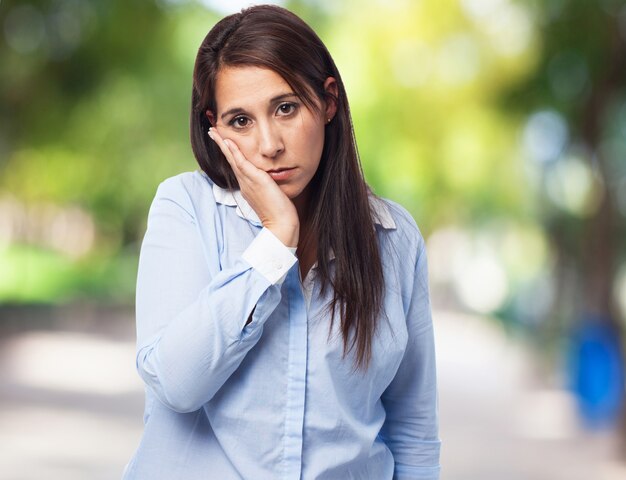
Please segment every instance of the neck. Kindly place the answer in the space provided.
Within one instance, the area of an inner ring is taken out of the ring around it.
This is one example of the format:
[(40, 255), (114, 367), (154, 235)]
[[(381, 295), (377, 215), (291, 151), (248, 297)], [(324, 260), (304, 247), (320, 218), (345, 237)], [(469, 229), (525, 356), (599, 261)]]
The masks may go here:
[(302, 225), (308, 222), (309, 207), (309, 191), (308, 187), (303, 191), (296, 197), (292, 199), (292, 202), (296, 208), (296, 209), (301, 226)]
[(310, 188), (308, 187), (299, 195), (292, 199), (297, 211), (300, 224), (299, 237), (297, 252), (299, 259), (302, 279), (306, 277), (307, 273), (315, 261), (317, 253), (317, 240), (315, 232), (311, 231), (310, 218)]

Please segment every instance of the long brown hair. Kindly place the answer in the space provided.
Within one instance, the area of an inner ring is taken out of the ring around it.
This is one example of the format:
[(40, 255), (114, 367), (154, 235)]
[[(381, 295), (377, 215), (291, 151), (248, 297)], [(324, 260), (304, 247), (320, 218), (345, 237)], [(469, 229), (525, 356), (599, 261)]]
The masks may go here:
[[(224, 18), (211, 29), (200, 46), (194, 67), (190, 129), (192, 149), (200, 168), (221, 188), (238, 188), (237, 178), (219, 149), (206, 135), (210, 125), (206, 111), (216, 112), (215, 85), (219, 69), (225, 66), (254, 66), (270, 69), (279, 74), (310, 109), (315, 110), (320, 106), (314, 99), (336, 101), (337, 114), (325, 128), (325, 142), (319, 167), (311, 182), (310, 229), (317, 238), (317, 260), (322, 294), (330, 284), (334, 293), (329, 309), (333, 320), (337, 309), (341, 320), (344, 356), (356, 346), (355, 368), (366, 369), (371, 359), (373, 340), (382, 306), (384, 283), (382, 264), (368, 197), (369, 190), (360, 165), (345, 88), (330, 53), (313, 30), (295, 14), (276, 6), (262, 5), (251, 7)], [(335, 77), (339, 94), (335, 97), (324, 90), (324, 80)], [(330, 251), (335, 254), (335, 273), (331, 276)]]

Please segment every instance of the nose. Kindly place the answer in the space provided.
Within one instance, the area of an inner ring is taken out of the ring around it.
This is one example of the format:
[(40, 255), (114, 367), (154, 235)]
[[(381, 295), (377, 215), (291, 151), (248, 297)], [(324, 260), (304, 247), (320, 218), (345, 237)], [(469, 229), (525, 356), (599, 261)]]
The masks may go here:
[(260, 154), (266, 158), (273, 159), (278, 156), (284, 151), (284, 145), (281, 133), (280, 128), (271, 121), (266, 122), (259, 123), (259, 144)]

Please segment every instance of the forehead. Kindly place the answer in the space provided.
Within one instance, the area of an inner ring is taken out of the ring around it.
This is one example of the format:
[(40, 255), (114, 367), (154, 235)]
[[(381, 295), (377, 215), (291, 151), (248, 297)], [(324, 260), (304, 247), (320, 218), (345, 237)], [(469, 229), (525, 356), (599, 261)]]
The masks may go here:
[(269, 100), (279, 95), (293, 93), (293, 89), (289, 85), (279, 74), (269, 69), (251, 66), (243, 66), (239, 67), (224, 67), (219, 70), (216, 79), (215, 96), (218, 112), (235, 108), (252, 108), (258, 105), (266, 105)]

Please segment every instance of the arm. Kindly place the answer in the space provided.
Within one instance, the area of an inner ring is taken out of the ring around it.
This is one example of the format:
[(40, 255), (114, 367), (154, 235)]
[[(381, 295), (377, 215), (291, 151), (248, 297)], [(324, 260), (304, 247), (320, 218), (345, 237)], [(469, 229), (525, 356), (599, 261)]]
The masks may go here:
[[(178, 412), (195, 411), (211, 398), (237, 368), (247, 353), (261, 337), (264, 322), (280, 302), (280, 281), (297, 259), (266, 229), (262, 230), (239, 259), (229, 268), (219, 271), (217, 258), (206, 258), (218, 254), (217, 245), (205, 255), (190, 200), (184, 188), (169, 181), (160, 186), (149, 213), (147, 230), (142, 246), (138, 271), (136, 304), (137, 324), (137, 369), (143, 380), (164, 404)], [(251, 323), (246, 323), (252, 314)]]
[(392, 452), (395, 460), (394, 480), (439, 480), (439, 461), (440, 441), (438, 437), (438, 413), (434, 340), (428, 286), (426, 253), (422, 239), (421, 246), (417, 257), (412, 294), (407, 312), (408, 341), (404, 356), (394, 379), (384, 392), (382, 400), (386, 413), (386, 419), (381, 430), (380, 435)]

